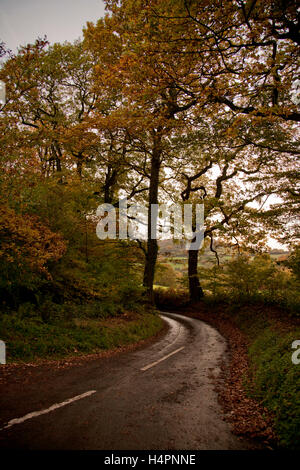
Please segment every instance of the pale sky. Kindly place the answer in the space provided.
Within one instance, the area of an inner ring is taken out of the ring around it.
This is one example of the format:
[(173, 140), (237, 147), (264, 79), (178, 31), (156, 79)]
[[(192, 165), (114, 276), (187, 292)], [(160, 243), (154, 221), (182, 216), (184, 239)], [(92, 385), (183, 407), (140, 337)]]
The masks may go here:
[(15, 52), (18, 46), (34, 42), (37, 37), (44, 37), (46, 34), (48, 39), (52, 44), (54, 42), (73, 41), (82, 35), (82, 29), (85, 25), (87, 21), (95, 21), (104, 15), (104, 2), (101, 0), (0, 0), (0, 41), (5, 42), (7, 46)]

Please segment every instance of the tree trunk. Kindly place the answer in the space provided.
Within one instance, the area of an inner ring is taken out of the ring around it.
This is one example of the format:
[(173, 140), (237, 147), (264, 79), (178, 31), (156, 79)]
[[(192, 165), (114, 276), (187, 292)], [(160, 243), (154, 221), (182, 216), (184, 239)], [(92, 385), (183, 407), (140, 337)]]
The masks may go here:
[(153, 288), (155, 271), (155, 267), (157, 258), (158, 248), (157, 240), (153, 239), (149, 239), (147, 243), (147, 251), (145, 263), (143, 284), (146, 288), (148, 300), (152, 305), (154, 302), (154, 295)]
[[(56, 166), (56, 170), (60, 175), (62, 172), (61, 161), (62, 157), (62, 153), (60, 148), (57, 142), (55, 142), (55, 143), (51, 145), (51, 149), (53, 158), (54, 159), (53, 166), (53, 170)], [(63, 182), (62, 177), (61, 175), (58, 182), (61, 183)]]
[(116, 183), (118, 174), (116, 169), (112, 169), (109, 165), (105, 176), (105, 181), (103, 186), (104, 194), (104, 202), (107, 203), (111, 204), (113, 203), (114, 195), (114, 190)]
[(188, 271), (189, 289), (190, 301), (193, 303), (199, 302), (204, 295), (202, 288), (200, 284), (198, 273), (198, 256), (199, 250), (197, 249), (191, 250), (191, 248), (188, 252)]
[(82, 159), (80, 157), (77, 161), (77, 173), (80, 179), (82, 178), (82, 167), (83, 167), (82, 163)]
[(154, 296), (153, 289), (155, 269), (158, 251), (158, 245), (156, 237), (154, 239), (151, 230), (151, 225), (157, 227), (157, 216), (156, 212), (152, 210), (152, 204), (158, 204), (158, 197), (159, 175), (161, 160), (160, 161), (161, 153), (160, 145), (161, 141), (161, 137), (156, 135), (154, 138), (154, 143), (151, 162), (151, 170), (149, 190), (148, 210), (147, 247), (144, 272), (143, 284), (147, 291), (147, 295), (150, 303), (154, 304)]

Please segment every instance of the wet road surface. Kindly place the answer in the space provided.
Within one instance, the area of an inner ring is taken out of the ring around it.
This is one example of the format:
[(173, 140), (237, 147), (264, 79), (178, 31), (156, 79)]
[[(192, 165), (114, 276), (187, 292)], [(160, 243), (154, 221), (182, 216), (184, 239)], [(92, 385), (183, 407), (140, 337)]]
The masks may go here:
[(236, 450), (252, 448), (250, 443), (239, 439), (231, 433), (230, 426), (224, 420), (214, 387), (214, 383), (220, 372), (220, 360), (225, 357), (226, 342), (215, 329), (201, 321), (175, 314), (163, 313), (163, 319), (170, 325), (166, 335), (153, 344), (143, 349), (93, 361), (74, 367), (61, 370), (45, 372), (42, 378), (20, 385), (16, 383), (8, 389), (1, 387), (0, 406), (0, 449), (51, 449), (160, 450), (196, 449), (203, 450)]

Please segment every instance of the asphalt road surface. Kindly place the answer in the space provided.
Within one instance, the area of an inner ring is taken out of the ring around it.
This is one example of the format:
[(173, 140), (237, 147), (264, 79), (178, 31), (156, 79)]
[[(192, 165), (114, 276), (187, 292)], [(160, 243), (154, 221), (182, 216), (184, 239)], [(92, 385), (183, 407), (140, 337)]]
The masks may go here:
[(215, 381), (220, 372), (220, 360), (225, 357), (226, 342), (215, 329), (201, 321), (174, 314), (164, 314), (163, 318), (169, 325), (167, 333), (156, 342), (141, 349), (87, 362), (80, 365), (60, 370), (45, 369), (43, 373), (24, 383), (13, 383), (10, 387), (1, 387), (0, 404), (0, 449), (93, 449), (116, 450), (181, 450), (185, 449), (212, 450), (238, 450), (251, 448), (252, 444), (233, 435), (228, 424), (224, 420), (215, 389)]

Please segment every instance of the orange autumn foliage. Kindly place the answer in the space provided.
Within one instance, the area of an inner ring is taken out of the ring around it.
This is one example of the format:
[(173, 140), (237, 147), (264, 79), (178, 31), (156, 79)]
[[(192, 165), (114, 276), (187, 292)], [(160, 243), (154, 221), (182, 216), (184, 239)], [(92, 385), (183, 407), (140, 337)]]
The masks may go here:
[(13, 209), (4, 204), (0, 206), (0, 236), (1, 240), (0, 251), (0, 257), (1, 263), (10, 263), (22, 271), (27, 268), (34, 272), (40, 273), (44, 274), (47, 278), (51, 277), (46, 264), (50, 261), (58, 261), (66, 251), (66, 244), (61, 235), (53, 232), (35, 216), (26, 214), (19, 214)]

